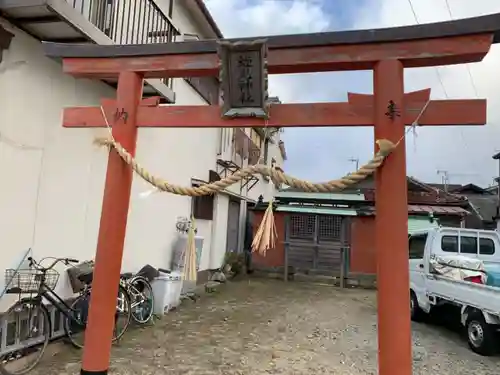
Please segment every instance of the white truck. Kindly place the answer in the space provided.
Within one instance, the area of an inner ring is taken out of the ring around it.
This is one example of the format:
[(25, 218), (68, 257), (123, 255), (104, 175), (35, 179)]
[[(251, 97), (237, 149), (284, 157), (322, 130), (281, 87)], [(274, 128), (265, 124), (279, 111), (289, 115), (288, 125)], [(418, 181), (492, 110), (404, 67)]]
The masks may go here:
[[(439, 227), (412, 232), (409, 236), (410, 298), (411, 316), (413, 321), (421, 321), (432, 311), (456, 311), (465, 330), (470, 348), (475, 352), (482, 355), (493, 355), (497, 350), (499, 343), (497, 335), (500, 329), (500, 232), (458, 228)], [(439, 309), (444, 305), (454, 305), (454, 309)], [(496, 268), (498, 273), (493, 272), (487, 270)], [(453, 272), (441, 272), (446, 269)]]

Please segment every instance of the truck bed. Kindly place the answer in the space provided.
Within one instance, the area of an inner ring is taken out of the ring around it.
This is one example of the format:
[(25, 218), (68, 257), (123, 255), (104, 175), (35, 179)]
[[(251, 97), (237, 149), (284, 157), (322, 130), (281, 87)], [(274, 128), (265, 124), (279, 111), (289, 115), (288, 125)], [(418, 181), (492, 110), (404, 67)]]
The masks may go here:
[(454, 302), (461, 305), (465, 305), (475, 307), (489, 313), (496, 315), (500, 315), (500, 288), (471, 282), (452, 279), (438, 275), (427, 274), (427, 285), (428, 297), (433, 296), (442, 298), (446, 300)]

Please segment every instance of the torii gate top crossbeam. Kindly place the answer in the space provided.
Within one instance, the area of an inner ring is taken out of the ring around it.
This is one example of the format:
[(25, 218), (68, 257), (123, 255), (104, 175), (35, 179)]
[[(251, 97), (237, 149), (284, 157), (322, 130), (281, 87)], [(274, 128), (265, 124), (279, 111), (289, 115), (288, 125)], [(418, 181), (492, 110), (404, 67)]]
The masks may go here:
[[(268, 65), (270, 74), (302, 73), (341, 70), (353, 70), (372, 69), (378, 60), (399, 59), (405, 67), (417, 67), (456, 64), (481, 61), (487, 53), (492, 43), (500, 42), (500, 13), (491, 15), (453, 21), (401, 27), (379, 29), (265, 37), (269, 48)], [(87, 45), (74, 45), (51, 43), (44, 43), (44, 48), (47, 55), (55, 58), (64, 58), (64, 71), (72, 75), (101, 78), (116, 77), (120, 71), (134, 71), (144, 74), (146, 78), (209, 76), (218, 74), (217, 40), (212, 40), (173, 43), (117, 46)]]

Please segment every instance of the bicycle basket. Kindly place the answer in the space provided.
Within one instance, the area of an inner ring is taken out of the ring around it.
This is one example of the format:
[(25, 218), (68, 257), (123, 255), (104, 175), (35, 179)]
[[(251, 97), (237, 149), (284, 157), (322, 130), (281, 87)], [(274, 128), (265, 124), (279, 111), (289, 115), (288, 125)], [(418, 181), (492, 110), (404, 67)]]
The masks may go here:
[(31, 293), (37, 293), (40, 287), (43, 275), (45, 275), (45, 286), (51, 289), (55, 288), (58, 282), (59, 274), (57, 271), (52, 269), (43, 271), (32, 269), (7, 269), (5, 272), (5, 284), (7, 287), (6, 293), (10, 294)]

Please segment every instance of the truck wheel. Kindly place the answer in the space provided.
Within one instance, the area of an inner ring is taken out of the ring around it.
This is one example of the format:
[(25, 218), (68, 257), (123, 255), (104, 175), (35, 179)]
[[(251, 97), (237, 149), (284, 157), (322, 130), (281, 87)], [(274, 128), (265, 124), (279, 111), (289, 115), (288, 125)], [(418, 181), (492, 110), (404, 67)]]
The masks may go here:
[(416, 294), (412, 291), (410, 291), (410, 304), (411, 320), (416, 322), (420, 322), (424, 319), (425, 315), (425, 312), (420, 308)]
[(466, 326), (467, 338), (469, 346), (475, 353), (485, 356), (490, 356), (496, 353), (496, 343), (495, 330), (486, 322), (482, 313), (480, 312), (472, 312), (468, 318), (467, 317)]

